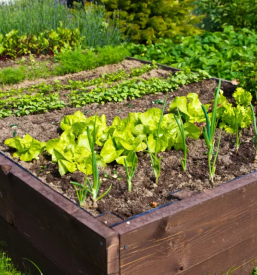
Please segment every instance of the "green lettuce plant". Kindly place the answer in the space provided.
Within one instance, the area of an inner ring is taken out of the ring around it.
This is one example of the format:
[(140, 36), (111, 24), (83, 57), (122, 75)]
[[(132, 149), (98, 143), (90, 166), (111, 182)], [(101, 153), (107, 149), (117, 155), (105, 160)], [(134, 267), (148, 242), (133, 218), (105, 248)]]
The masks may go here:
[(23, 138), (19, 137), (19, 136), (5, 140), (5, 145), (9, 146), (9, 147), (17, 149), (17, 150), (13, 155), (13, 157), (17, 157), (21, 159), (22, 161), (26, 161), (27, 162), (37, 158), (45, 149), (46, 144), (45, 142), (41, 142), (33, 138), (28, 134), (26, 134)]
[(218, 122), (216, 117), (217, 113), (217, 108), (219, 93), (220, 92), (221, 80), (219, 80), (219, 84), (215, 91), (215, 97), (214, 101), (212, 114), (211, 123), (210, 122), (209, 117), (206, 110), (204, 106), (202, 106), (202, 108), (204, 112), (206, 120), (206, 127), (203, 128), (203, 134), (208, 150), (208, 162), (210, 178), (213, 185), (216, 167), (217, 166), (215, 166), (218, 154), (221, 136), (221, 130), (220, 133), (216, 151), (215, 156), (212, 163), (211, 162), (214, 151), (215, 141), (215, 135), (216, 129)]

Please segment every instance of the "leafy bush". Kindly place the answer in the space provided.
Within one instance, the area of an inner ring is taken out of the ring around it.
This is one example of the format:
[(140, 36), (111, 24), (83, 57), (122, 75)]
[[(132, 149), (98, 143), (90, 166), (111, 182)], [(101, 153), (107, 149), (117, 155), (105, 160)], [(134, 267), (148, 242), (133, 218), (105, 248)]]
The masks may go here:
[(38, 35), (39, 36), (33, 35), (28, 36), (28, 35), (19, 36), (17, 30), (13, 30), (5, 35), (5, 36), (0, 33), (0, 58), (16, 58), (16, 57), (31, 53), (40, 54), (44, 54), (48, 53), (51, 54), (55, 51), (60, 51), (63, 47), (67, 47), (68, 45), (73, 48), (78, 46), (82, 44), (83, 39), (80, 35), (79, 29), (71, 30), (64, 28), (62, 22), (60, 22), (60, 27), (57, 28), (57, 31), (52, 30), (43, 32)]
[(22, 67), (16, 68), (6, 68), (1, 71), (0, 72), (0, 81), (3, 85), (8, 84), (13, 84), (18, 83), (22, 81), (26, 78), (26, 72), (24, 68), (24, 67), (20, 66)]
[(198, 0), (197, 3), (198, 7), (197, 8), (197, 13), (206, 15), (207, 16), (204, 20), (204, 26), (209, 30), (214, 31), (221, 30), (221, 28), (227, 25), (231, 25), (237, 28), (245, 28), (256, 29), (257, 25), (257, 0), (211, 0), (213, 1), (205, 0)]
[(60, 64), (54, 67), (54, 75), (63, 75), (69, 73), (74, 73), (85, 70), (93, 69), (99, 66), (117, 63), (125, 59), (129, 54), (128, 50), (121, 46), (116, 47), (109, 46), (102, 48), (98, 48), (97, 53), (91, 50), (82, 50), (81, 48), (77, 48), (73, 51), (71, 48), (63, 51), (57, 56), (60, 61)]
[(186, 0), (182, 1), (172, 0), (160, 0), (156, 1), (148, 0), (102, 0), (110, 16), (114, 16), (117, 15), (117, 10), (121, 10), (118, 12), (119, 20), (119, 25), (120, 29), (125, 35), (129, 35), (132, 42), (139, 43), (146, 43), (150, 44), (153, 42), (157, 42), (160, 37), (171, 38), (179, 34), (187, 35), (201, 33), (200, 29), (193, 26), (201, 21), (201, 17), (198, 17), (192, 14), (193, 9), (195, 8), (194, 4), (194, 0)]
[(117, 47), (115, 48), (111, 46), (109, 46), (102, 48), (98, 48), (97, 52), (98, 62), (98, 66), (102, 66), (104, 65), (118, 63), (122, 61), (126, 57), (130, 55), (129, 51), (126, 48), (122, 47)]
[(216, 32), (212, 33), (206, 32), (200, 35), (188, 37), (181, 37), (180, 43), (176, 43), (172, 40), (166, 39), (161, 39), (161, 43), (157, 43), (149, 46), (132, 44), (128, 48), (133, 56), (139, 58), (147, 60), (154, 60), (159, 63), (168, 65), (179, 68), (184, 68), (188, 67), (195, 71), (199, 69), (203, 69), (213, 76), (215, 76), (230, 80), (243, 76), (245, 69), (249, 69), (251, 71), (256, 61), (257, 51), (257, 35), (255, 31), (244, 29), (237, 31), (236, 32), (232, 26), (228, 26), (224, 28), (223, 32)]
[(72, 49), (64, 51), (57, 56), (60, 60), (60, 65), (55, 66), (54, 69), (54, 75), (63, 75), (69, 73), (76, 73), (85, 70), (92, 69), (96, 67), (97, 67), (97, 62), (96, 57), (94, 52), (90, 50), (87, 50), (86, 52), (79, 48), (77, 48), (73, 51)]
[(7, 5), (0, 4), (0, 34), (5, 35), (16, 29), (19, 36), (27, 35), (29, 37), (33, 35), (39, 36), (47, 30), (57, 31), (60, 20), (63, 24), (63, 28), (66, 29), (73, 30), (78, 29), (80, 33), (84, 38), (82, 42), (83, 46), (96, 47), (102, 47), (108, 45), (119, 45), (121, 41), (120, 33), (117, 28), (115, 21), (113, 25), (106, 24), (105, 10), (103, 6), (91, 5), (87, 5), (86, 10), (81, 9), (77, 10), (71, 10), (66, 8), (66, 3), (61, 4), (59, 0), (47, 0), (39, 1), (24, 0), (20, 1), (12, 1)]

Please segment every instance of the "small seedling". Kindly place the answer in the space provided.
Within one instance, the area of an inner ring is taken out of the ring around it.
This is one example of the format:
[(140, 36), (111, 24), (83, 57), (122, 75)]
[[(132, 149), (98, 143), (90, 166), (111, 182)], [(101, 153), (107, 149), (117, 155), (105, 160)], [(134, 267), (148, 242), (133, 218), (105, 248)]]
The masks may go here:
[(210, 179), (213, 185), (214, 179), (214, 177), (216, 169), (216, 162), (218, 154), (220, 144), (221, 134), (221, 130), (220, 133), (218, 143), (216, 151), (213, 162), (211, 164), (212, 156), (214, 153), (215, 140), (215, 136), (216, 128), (218, 123), (216, 117), (217, 112), (217, 108), (219, 93), (221, 84), (221, 80), (220, 78), (219, 83), (219, 84), (215, 91), (215, 96), (212, 113), (212, 117), (211, 124), (210, 123), (209, 117), (206, 110), (204, 106), (202, 104), (202, 109), (203, 109), (206, 121), (206, 125), (203, 129), (203, 134), (208, 150), (208, 163), (209, 169)]
[(127, 179), (128, 189), (129, 192), (133, 191), (132, 190), (132, 180), (136, 171), (136, 165), (137, 167), (136, 158), (136, 154), (134, 151), (133, 155), (132, 164), (130, 168), (129, 168), (125, 157), (125, 161), (124, 159), (125, 163), (125, 167)]
[(176, 121), (180, 131), (182, 137), (183, 145), (184, 158), (181, 158), (181, 164), (184, 172), (185, 170), (186, 172), (187, 160), (187, 150), (186, 139), (184, 131), (183, 121), (182, 120), (180, 114), (179, 115), (179, 120), (175, 114), (174, 117)]
[(158, 149), (159, 135), (161, 127), (161, 124), (165, 108), (167, 100), (168, 94), (168, 92), (167, 92), (162, 110), (158, 126), (157, 134), (156, 139), (155, 150), (154, 154), (151, 152), (150, 151), (149, 145), (146, 138), (147, 149), (150, 157), (151, 163), (153, 169), (156, 182), (157, 185), (158, 181), (161, 171), (161, 157), (158, 158)]

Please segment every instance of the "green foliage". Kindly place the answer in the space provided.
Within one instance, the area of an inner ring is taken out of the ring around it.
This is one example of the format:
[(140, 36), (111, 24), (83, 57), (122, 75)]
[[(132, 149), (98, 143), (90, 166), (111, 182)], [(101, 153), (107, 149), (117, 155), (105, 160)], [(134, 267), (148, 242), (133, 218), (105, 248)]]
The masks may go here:
[(230, 103), (227, 100), (223, 95), (222, 90), (220, 93), (219, 100), (218, 115), (217, 115), (220, 120), (219, 127), (225, 130), (230, 133), (236, 133), (236, 127), (239, 127), (241, 129), (249, 127), (252, 121), (251, 111), (249, 107), (252, 99), (252, 95), (248, 92), (241, 88), (237, 88), (235, 92), (234, 91), (233, 96), (236, 102), (236, 106), (234, 106)]
[(0, 71), (0, 82), (4, 85), (9, 84), (13, 84), (18, 83), (22, 81), (26, 78), (26, 72), (24, 67), (20, 66), (19, 68), (6, 68)]
[(103, 48), (99, 48), (96, 53), (92, 50), (88, 50), (84, 51), (80, 48), (73, 49), (69, 48), (63, 51), (57, 55), (57, 59), (59, 60), (60, 64), (54, 67), (54, 75), (63, 75), (69, 73), (75, 73), (80, 71), (93, 69), (99, 66), (110, 64), (118, 63), (123, 60), (129, 55), (128, 51), (124, 48), (120, 46), (116, 47), (108, 46)]
[(182, 122), (180, 115), (178, 119), (176, 115), (174, 115), (174, 117), (176, 120), (177, 124), (179, 128), (183, 143), (183, 146), (184, 158), (181, 158), (181, 164), (184, 172), (185, 170), (186, 172), (187, 160), (187, 152), (186, 137), (183, 125), (183, 120)]
[(83, 36), (81, 38), (79, 29), (70, 30), (64, 27), (61, 21), (59, 26), (56, 31), (52, 30), (39, 33), (37, 36), (34, 34), (29, 35), (25, 34), (21, 36), (19, 35), (17, 30), (13, 30), (8, 33), (4, 35), (0, 33), (0, 58), (11, 58), (15, 59), (19, 56), (25, 55), (30, 53), (41, 54), (51, 54), (56, 51), (58, 52), (63, 48), (69, 46), (74, 49), (76, 47), (80, 46), (83, 40)]
[(25, 274), (18, 271), (17, 271), (12, 262), (11, 258), (9, 258), (7, 254), (3, 252), (0, 252), (0, 274), (3, 275), (25, 275)]
[(98, 66), (105, 66), (103, 65), (118, 63), (125, 59), (125, 57), (129, 56), (130, 55), (129, 51), (125, 48), (121, 46), (122, 47), (117, 47), (115, 48), (111, 46), (107, 46), (107, 47), (97, 49), (97, 60)]
[(119, 16), (119, 21), (118, 21), (120, 29), (125, 35), (128, 35), (131, 40), (136, 43), (146, 43), (150, 44), (158, 41), (160, 37), (171, 38), (177, 35), (189, 35), (201, 33), (201, 30), (193, 26), (201, 21), (202, 17), (198, 17), (192, 14), (195, 7), (194, 0), (186, 0), (182, 1), (172, 0), (160, 0), (156, 1), (148, 0), (122, 0), (124, 1), (116, 0), (102, 0), (110, 16)]
[(213, 152), (214, 154), (215, 138), (216, 128), (218, 123), (217, 114), (217, 110), (219, 95), (221, 83), (221, 80), (219, 80), (219, 85), (217, 89), (216, 87), (215, 94), (215, 98), (213, 106), (211, 122), (210, 123), (209, 117), (206, 110), (204, 106), (202, 106), (206, 120), (206, 125), (203, 129), (203, 134), (208, 150), (208, 162), (210, 178), (210, 179), (213, 184), (216, 168), (216, 162), (218, 154), (221, 136), (221, 130), (220, 133), (219, 138), (216, 150), (215, 156), (212, 162), (211, 163)]
[(42, 113), (46, 111), (57, 109), (61, 109), (65, 106), (64, 102), (59, 100), (59, 94), (55, 93), (46, 96), (44, 93), (39, 93), (35, 95), (26, 95), (26, 94), (19, 97), (10, 97), (6, 99), (0, 101), (0, 118), (7, 117), (12, 115), (19, 116), (38, 113)]
[(251, 108), (253, 123), (255, 136), (253, 138), (255, 146), (256, 152), (256, 156), (257, 154), (257, 130), (256, 117), (254, 109), (252, 105), (252, 103), (250, 106)]
[(200, 14), (205, 15), (206, 17), (202, 26), (211, 31), (215, 31), (220, 30), (224, 26), (229, 25), (233, 26), (238, 29), (243, 28), (256, 29), (257, 25), (257, 0), (243, 0), (245, 1), (237, 0), (211, 0), (213, 1), (205, 0), (197, 0), (197, 13)]
[[(169, 111), (175, 114), (179, 112), (179, 117), (181, 113), (181, 115), (185, 121), (190, 122), (196, 123), (201, 123), (205, 121), (205, 117), (203, 112), (202, 109), (202, 104), (198, 98), (198, 94), (194, 93), (189, 93), (186, 98), (185, 96), (177, 97), (173, 100), (169, 107)], [(204, 106), (208, 109), (210, 105), (211, 104), (207, 104)]]
[(252, 95), (251, 93), (247, 91), (242, 88), (238, 87), (234, 93), (233, 92), (233, 97), (235, 100), (237, 105), (248, 106), (249, 106), (252, 101)]
[(254, 77), (254, 79), (246, 76), (245, 81), (249, 85), (255, 85), (256, 77), (254, 66), (255, 66), (257, 54), (257, 35), (255, 31), (246, 29), (235, 31), (232, 26), (226, 26), (222, 32), (216, 32), (212, 33), (206, 32), (204, 34), (188, 37), (181, 37), (179, 41), (177, 41), (166, 39), (160, 39), (161, 43), (149, 46), (132, 44), (127, 46), (133, 57), (149, 60), (154, 60), (159, 63), (169, 65), (178, 68), (185, 68), (189, 67), (192, 71), (196, 71), (200, 69), (204, 70), (213, 76), (216, 76), (224, 79), (231, 80), (237, 79), (244, 76), (247, 69), (249, 71), (248, 75)]
[[(37, 48), (41, 50), (48, 47), (49, 38), (55, 40), (56, 38), (56, 32), (58, 32), (59, 22), (63, 22), (63, 32), (59, 33), (59, 37), (67, 43), (74, 41), (74, 35), (72, 32), (79, 32), (82, 37), (85, 37), (82, 40), (83, 47), (102, 47), (108, 45), (119, 45), (121, 42), (120, 32), (118, 31), (116, 22), (114, 21), (111, 27), (106, 21), (105, 11), (104, 7), (95, 5), (87, 5), (87, 9), (71, 10), (66, 8), (66, 3), (62, 4), (57, 0), (50, 0), (38, 1), (24, 0), (22, 1), (12, 1), (7, 5), (0, 5), (0, 35), (6, 35), (14, 30), (21, 37), (21, 41), (28, 40), (33, 44), (36, 42), (37, 46)], [(45, 31), (50, 31), (47, 38), (45, 34)], [(37, 42), (35, 37), (37, 37)]]
[(17, 152), (14, 153), (13, 156), (19, 158), (23, 161), (30, 161), (37, 158), (39, 154), (43, 152), (45, 148), (46, 143), (42, 142), (40, 142), (31, 137), (30, 135), (26, 134), (24, 138), (23, 139), (20, 137), (16, 137), (5, 140), (5, 145), (9, 146), (9, 147), (17, 149)]
[(181, 71), (176, 73), (172, 77), (165, 80), (157, 78), (151, 78), (150, 80), (136, 79), (129, 80), (111, 87), (109, 88), (102, 87), (100, 88), (98, 87), (90, 91), (90, 93), (83, 92), (77, 91), (72, 92), (70, 98), (70, 104), (76, 107), (80, 107), (90, 103), (102, 103), (113, 101), (120, 102), (127, 99), (129, 97), (133, 99), (141, 97), (147, 94), (155, 94), (159, 92), (165, 92), (177, 89), (179, 86), (200, 81), (209, 77), (208, 74), (200, 72), (199, 74), (195, 74), (188, 71)]

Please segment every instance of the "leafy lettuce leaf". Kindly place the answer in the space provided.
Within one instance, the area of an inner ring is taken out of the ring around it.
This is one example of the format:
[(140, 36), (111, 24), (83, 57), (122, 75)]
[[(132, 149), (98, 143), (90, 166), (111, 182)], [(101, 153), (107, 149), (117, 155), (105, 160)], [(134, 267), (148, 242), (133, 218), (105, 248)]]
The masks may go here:
[(33, 138), (28, 134), (26, 134), (24, 138), (19, 137), (16, 137), (5, 140), (5, 144), (10, 147), (18, 150), (13, 155), (13, 157), (17, 157), (21, 159), (22, 161), (26, 161), (27, 162), (37, 158), (39, 154), (41, 154), (45, 149), (46, 144), (45, 142), (41, 142)]

